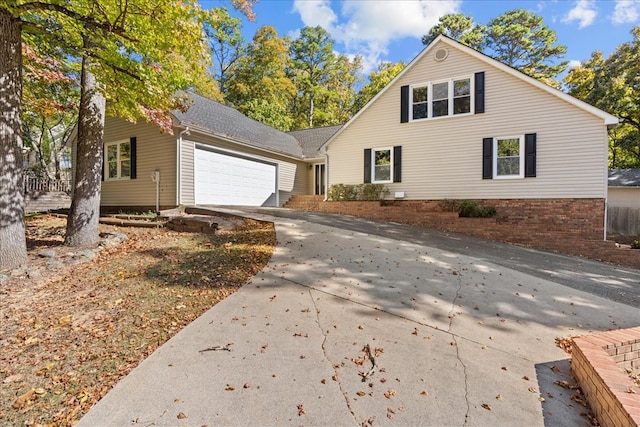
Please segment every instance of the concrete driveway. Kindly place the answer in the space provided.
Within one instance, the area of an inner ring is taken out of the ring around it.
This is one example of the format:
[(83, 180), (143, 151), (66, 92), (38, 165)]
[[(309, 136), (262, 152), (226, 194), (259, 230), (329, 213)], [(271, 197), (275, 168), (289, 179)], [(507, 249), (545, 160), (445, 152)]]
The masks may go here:
[(603, 264), (395, 224), (277, 209), (228, 211), (274, 221), (279, 245), (270, 263), (247, 286), (214, 307), (166, 343), (121, 382), (80, 421), (79, 426), (121, 425), (399, 425), (468, 426), (509, 425), (590, 426), (574, 391), (555, 384), (560, 381), (571, 382), (569, 356), (557, 347), (554, 339), (640, 325), (640, 271), (619, 269)]

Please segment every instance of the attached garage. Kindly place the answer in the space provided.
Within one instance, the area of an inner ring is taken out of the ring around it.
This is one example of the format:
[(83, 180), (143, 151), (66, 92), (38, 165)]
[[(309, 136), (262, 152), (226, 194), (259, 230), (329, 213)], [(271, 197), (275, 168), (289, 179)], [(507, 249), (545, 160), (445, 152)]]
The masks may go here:
[(195, 203), (201, 205), (269, 206), (277, 206), (277, 164), (231, 152), (221, 151), (205, 145), (196, 144), (194, 155), (194, 181)]

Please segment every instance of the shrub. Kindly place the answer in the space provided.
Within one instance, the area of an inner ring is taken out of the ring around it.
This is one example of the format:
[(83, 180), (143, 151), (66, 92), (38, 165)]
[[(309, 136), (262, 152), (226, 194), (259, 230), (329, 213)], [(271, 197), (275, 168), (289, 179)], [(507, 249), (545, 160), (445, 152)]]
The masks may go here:
[(439, 207), (444, 211), (447, 212), (457, 212), (459, 207), (459, 203), (461, 203), (457, 200), (449, 199), (443, 199), (438, 202)]
[(475, 201), (467, 200), (463, 200), (458, 203), (458, 212), (460, 217), (490, 218), (497, 216), (497, 209), (493, 206), (488, 206), (482, 205)]
[(385, 196), (389, 193), (389, 190), (381, 184), (373, 184), (367, 183), (354, 185), (346, 184), (335, 184), (330, 187), (328, 196), (330, 200), (337, 201), (354, 201), (358, 200), (363, 201), (372, 201), (383, 200)]
[(634, 240), (631, 245), (631, 249), (640, 249), (640, 240)]

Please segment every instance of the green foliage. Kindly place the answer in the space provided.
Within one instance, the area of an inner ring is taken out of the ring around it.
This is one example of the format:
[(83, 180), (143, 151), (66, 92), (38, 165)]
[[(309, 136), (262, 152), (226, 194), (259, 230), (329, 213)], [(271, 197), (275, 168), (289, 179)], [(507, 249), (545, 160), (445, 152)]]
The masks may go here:
[(363, 184), (352, 185), (348, 184), (336, 184), (331, 186), (329, 190), (328, 197), (330, 200), (337, 201), (372, 201), (383, 200), (386, 195), (389, 194), (389, 190), (381, 184), (376, 184), (367, 183)]
[(631, 245), (631, 249), (640, 249), (640, 240), (634, 240)]
[(239, 18), (235, 18), (230, 15), (226, 8), (220, 7), (212, 9), (215, 18), (206, 23), (204, 27), (207, 36), (209, 40), (209, 45), (213, 56), (214, 68), (213, 77), (217, 81), (220, 92), (226, 94), (226, 83), (231, 73), (232, 69), (241, 58), (245, 55), (247, 47), (241, 33), (242, 26), (242, 22)]
[(570, 94), (619, 118), (622, 123), (619, 127), (609, 132), (609, 168), (640, 168), (640, 105), (637, 101), (640, 97), (640, 86), (637, 82), (640, 78), (640, 73), (637, 65), (640, 60), (640, 26), (634, 28), (631, 32), (634, 37), (632, 41), (620, 45), (608, 58), (604, 58), (599, 51), (594, 52), (589, 60), (583, 62), (580, 66), (572, 68), (565, 78), (564, 82)]
[(369, 82), (362, 86), (355, 99), (352, 109), (352, 113), (355, 114), (361, 109), (394, 79), (408, 64), (402, 61), (397, 63), (383, 62), (378, 65), (377, 71), (373, 71), (368, 78)]
[(320, 26), (303, 28), (299, 37), (290, 43), (289, 52), (291, 59), (291, 65), (288, 73), (296, 88), (297, 96), (292, 106), (295, 118), (295, 128), (307, 128), (337, 124), (345, 122), (348, 117), (355, 98), (355, 84), (359, 79), (359, 74), (361, 58), (357, 57), (352, 61), (344, 55), (336, 55), (333, 50), (334, 42), (327, 31)]
[(475, 49), (479, 49), (482, 47), (485, 37), (486, 28), (479, 24), (474, 25), (473, 19), (470, 15), (466, 15), (459, 13), (448, 14), (439, 18), (439, 23), (430, 29), (428, 34), (422, 37), (422, 42), (425, 46), (428, 45), (440, 35), (445, 35)]
[(488, 218), (494, 217), (497, 215), (497, 211), (495, 207), (490, 205), (482, 205), (476, 201), (470, 200), (461, 200), (457, 205), (457, 210), (460, 217)]
[(555, 32), (543, 23), (543, 18), (523, 9), (515, 9), (493, 19), (487, 25), (485, 44), (485, 53), (500, 61), (550, 85), (556, 87), (560, 84), (553, 79), (567, 68), (566, 60), (555, 64), (553, 63), (563, 57), (567, 50), (566, 46), (556, 44), (557, 38)]

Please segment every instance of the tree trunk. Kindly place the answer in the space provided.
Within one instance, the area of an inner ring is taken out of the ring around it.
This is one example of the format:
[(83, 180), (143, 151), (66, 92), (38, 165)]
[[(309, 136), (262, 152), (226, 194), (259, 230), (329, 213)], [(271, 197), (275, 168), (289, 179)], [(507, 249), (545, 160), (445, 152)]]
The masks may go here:
[(94, 245), (99, 242), (99, 232), (98, 228), (100, 208), (101, 180), (103, 163), (103, 140), (106, 104), (104, 96), (100, 91), (94, 75), (91, 72), (91, 63), (85, 55), (82, 64), (80, 106), (78, 124), (76, 166), (74, 193), (67, 225), (65, 244), (71, 246), (85, 246)]
[(0, 8), (0, 270), (14, 268), (27, 262), (27, 256), (24, 217), (25, 211), (23, 189), (23, 153), (21, 111), (22, 79), (21, 22), (13, 17), (7, 10)]

